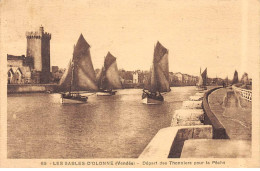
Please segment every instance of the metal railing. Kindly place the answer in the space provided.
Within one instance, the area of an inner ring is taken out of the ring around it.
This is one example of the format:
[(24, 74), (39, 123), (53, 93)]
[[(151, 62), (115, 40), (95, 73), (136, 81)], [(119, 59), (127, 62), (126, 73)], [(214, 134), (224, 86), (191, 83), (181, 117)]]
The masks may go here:
[(244, 99), (246, 99), (248, 101), (252, 102), (252, 91), (250, 90), (239, 88), (233, 85), (232, 88), (235, 92), (236, 94), (237, 92), (240, 96), (241, 97)]

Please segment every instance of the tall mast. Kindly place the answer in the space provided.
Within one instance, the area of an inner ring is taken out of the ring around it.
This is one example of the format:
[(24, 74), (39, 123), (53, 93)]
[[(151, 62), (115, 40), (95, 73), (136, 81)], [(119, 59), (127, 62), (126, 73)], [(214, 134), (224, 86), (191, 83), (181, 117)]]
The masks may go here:
[(158, 87), (158, 76), (156, 63), (154, 63), (154, 71), (155, 81), (156, 83), (155, 92), (160, 90), (160, 87)]
[[(71, 69), (72, 75), (70, 85), (70, 89), (69, 93), (71, 93), (73, 82), (74, 66), (74, 61), (72, 58), (71, 66), (72, 68)], [(75, 49), (75, 43), (73, 47), (73, 53)]]
[(71, 67), (72, 67), (71, 71), (72, 73), (70, 85), (70, 89), (69, 93), (71, 93), (73, 84), (73, 80), (74, 70), (74, 62), (72, 60)]
[(106, 56), (104, 56), (104, 61), (103, 66), (101, 72), (100, 87), (103, 89), (107, 89), (107, 84), (106, 86), (107, 82), (105, 82), (106, 80), (105, 81), (106, 77), (106, 73), (105, 62)]

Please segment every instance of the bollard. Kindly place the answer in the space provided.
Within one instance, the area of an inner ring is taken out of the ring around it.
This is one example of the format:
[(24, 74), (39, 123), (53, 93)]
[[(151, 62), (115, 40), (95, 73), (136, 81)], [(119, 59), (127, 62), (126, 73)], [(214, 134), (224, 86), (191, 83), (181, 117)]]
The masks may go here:
[(183, 106), (182, 107), (186, 109), (202, 109), (202, 101), (183, 101)]

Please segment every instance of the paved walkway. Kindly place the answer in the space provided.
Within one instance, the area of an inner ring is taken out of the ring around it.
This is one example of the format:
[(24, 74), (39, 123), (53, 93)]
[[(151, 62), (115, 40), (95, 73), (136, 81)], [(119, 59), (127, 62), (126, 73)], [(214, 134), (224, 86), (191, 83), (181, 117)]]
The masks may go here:
[(184, 142), (184, 146), (182, 150), (181, 157), (182, 158), (238, 158), (251, 157), (251, 141), (244, 140), (240, 140), (214, 139), (189, 139)]
[[(243, 140), (251, 140), (252, 130), (252, 111), (251, 102), (241, 101), (242, 99), (237, 98), (237, 97), (231, 89), (223, 88), (217, 90), (212, 92), (209, 96), (209, 105), (212, 111), (223, 125), (225, 127), (227, 134), (228, 135), (230, 139)], [(241, 107), (241, 105), (246, 103), (248, 103), (248, 105), (242, 105), (244, 107)]]

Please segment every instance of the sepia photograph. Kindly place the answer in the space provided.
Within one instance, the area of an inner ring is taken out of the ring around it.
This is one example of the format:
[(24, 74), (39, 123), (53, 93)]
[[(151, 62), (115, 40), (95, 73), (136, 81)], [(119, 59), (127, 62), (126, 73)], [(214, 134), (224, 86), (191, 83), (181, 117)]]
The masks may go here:
[(130, 0), (57, 0), (53, 1), (27, 0), (0, 0), (0, 32), (1, 98), (0, 116), (1, 128), (0, 167), (150, 167), (260, 167), (259, 128), (259, 76), (260, 70), (259, 41), (260, 1), (234, 0), (214, 0), (210, 1), (200, 0)]

